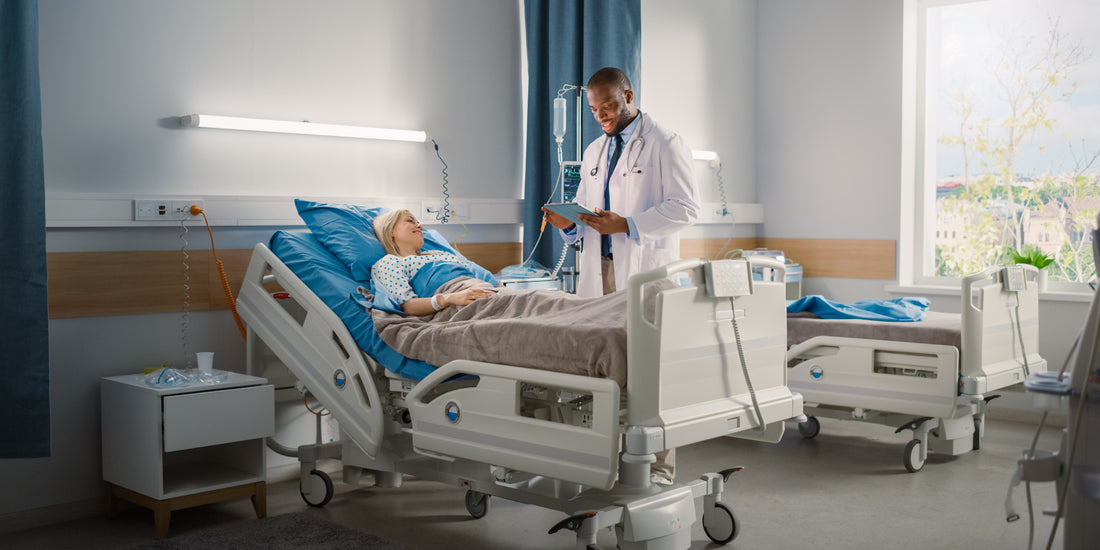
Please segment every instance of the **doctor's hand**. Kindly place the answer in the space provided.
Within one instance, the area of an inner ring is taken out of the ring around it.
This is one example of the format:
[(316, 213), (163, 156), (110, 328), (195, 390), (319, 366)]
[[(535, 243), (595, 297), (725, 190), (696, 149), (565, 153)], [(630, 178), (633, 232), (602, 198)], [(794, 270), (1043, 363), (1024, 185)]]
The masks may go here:
[(541, 207), (544, 214), (544, 219), (550, 222), (556, 228), (564, 230), (570, 230), (576, 225), (566, 218), (555, 213), (545, 207)]
[(595, 216), (584, 214), (578, 214), (578, 219), (584, 222), (601, 234), (606, 234), (625, 233), (629, 232), (629, 226), (627, 219), (611, 211), (595, 208), (594, 212), (599, 215)]

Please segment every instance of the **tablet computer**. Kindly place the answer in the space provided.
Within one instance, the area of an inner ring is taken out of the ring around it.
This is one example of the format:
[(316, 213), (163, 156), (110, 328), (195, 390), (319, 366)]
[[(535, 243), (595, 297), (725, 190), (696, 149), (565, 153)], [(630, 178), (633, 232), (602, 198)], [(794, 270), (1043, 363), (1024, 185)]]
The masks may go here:
[(578, 224), (587, 225), (578, 218), (578, 214), (585, 214), (595, 216), (599, 215), (576, 203), (569, 203), (548, 203), (543, 205), (549, 210)]

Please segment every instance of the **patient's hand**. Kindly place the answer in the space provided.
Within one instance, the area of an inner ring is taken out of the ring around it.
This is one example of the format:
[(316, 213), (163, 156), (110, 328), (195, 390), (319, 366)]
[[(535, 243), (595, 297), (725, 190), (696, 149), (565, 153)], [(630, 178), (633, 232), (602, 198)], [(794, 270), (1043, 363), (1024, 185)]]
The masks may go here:
[(494, 293), (483, 288), (471, 288), (465, 290), (448, 294), (444, 294), (441, 298), (437, 300), (440, 304), (445, 306), (456, 305), (462, 306), (471, 303), (476, 300), (486, 298)]

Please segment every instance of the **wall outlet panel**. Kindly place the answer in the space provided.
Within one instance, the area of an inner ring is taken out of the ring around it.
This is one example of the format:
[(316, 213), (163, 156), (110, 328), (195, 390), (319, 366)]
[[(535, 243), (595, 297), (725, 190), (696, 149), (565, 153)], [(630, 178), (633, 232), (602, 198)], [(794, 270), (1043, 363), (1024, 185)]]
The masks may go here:
[[(421, 204), (421, 209), (417, 217), (422, 224), (431, 224), (438, 223), (443, 217), (443, 209), (444, 205), (442, 201), (423, 201)], [(462, 219), (464, 220), (469, 218), (469, 204), (454, 202), (450, 202), (450, 219)]]
[(199, 199), (175, 199), (171, 200), (155, 199), (134, 199), (133, 204), (133, 220), (138, 221), (171, 221), (190, 220), (202, 217), (200, 216), (191, 215), (190, 210), (193, 205), (203, 209), (203, 201)]

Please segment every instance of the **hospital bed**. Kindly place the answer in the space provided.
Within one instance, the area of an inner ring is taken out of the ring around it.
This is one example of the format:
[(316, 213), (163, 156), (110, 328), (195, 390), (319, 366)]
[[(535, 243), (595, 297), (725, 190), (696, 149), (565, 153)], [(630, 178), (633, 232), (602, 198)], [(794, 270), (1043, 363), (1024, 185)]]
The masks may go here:
[[(776, 442), (783, 436), (784, 421), (802, 415), (802, 399), (786, 386), (783, 265), (765, 258), (711, 263), (701, 259), (684, 260), (631, 278), (627, 292), (627, 379), (624, 389), (612, 380), (467, 360), (450, 361), (418, 381), (394, 373), (365, 351), (339, 315), (304, 280), (304, 271), (324, 264), (331, 280), (335, 265), (310, 235), (278, 232), (269, 246), (256, 244), (236, 305), (248, 327), (248, 372), (263, 372), (275, 365), (284, 365), (339, 422), (340, 442), (300, 446), (303, 497), (311, 504), (327, 502), (332, 493), (331, 479), (315, 468), (318, 458), (339, 457), (345, 482), (356, 483), (363, 472), (372, 473), (378, 486), (400, 486), (403, 473), (467, 488), (466, 509), (474, 518), (487, 514), (490, 495), (561, 511), (566, 515), (548, 531), (574, 530), (578, 549), (595, 548), (598, 531), (613, 527), (621, 549), (688, 549), (691, 527), (701, 514), (705, 534), (715, 542), (728, 543), (740, 529), (733, 511), (721, 502), (724, 486), (736, 467), (666, 486), (651, 484), (648, 469), (655, 452), (727, 435)], [(642, 315), (643, 284), (687, 271), (692, 283), (657, 293), (652, 321)], [(297, 261), (293, 270), (271, 249), (292, 240), (300, 248), (317, 249), (318, 259)], [(750, 266), (765, 267), (778, 276), (732, 289), (721, 284), (724, 276), (743, 282)]]
[(910, 473), (922, 469), (929, 451), (956, 456), (981, 447), (986, 409), (994, 391), (1022, 382), (1028, 374), (1046, 371), (1046, 361), (1038, 355), (1038, 270), (1028, 265), (1010, 267), (992, 267), (963, 278), (961, 315), (928, 312), (928, 320), (917, 323), (788, 317), (788, 385), (805, 398), (807, 418), (797, 426), (803, 438), (814, 438), (820, 431), (819, 417), (879, 423), (896, 428), (895, 433), (911, 430), (912, 438), (904, 448), (903, 464)]

